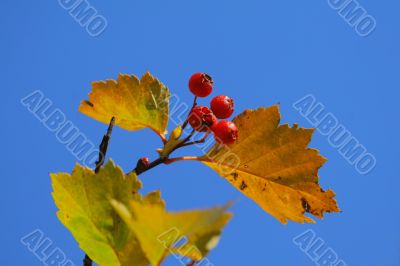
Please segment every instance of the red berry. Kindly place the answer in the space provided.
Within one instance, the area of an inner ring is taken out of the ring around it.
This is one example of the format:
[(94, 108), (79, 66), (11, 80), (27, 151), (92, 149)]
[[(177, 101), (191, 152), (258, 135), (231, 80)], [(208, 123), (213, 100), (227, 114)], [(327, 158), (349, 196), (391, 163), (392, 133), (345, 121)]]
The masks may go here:
[(211, 77), (208, 74), (204, 73), (196, 73), (191, 76), (191, 77), (189, 81), (189, 87), (191, 92), (196, 96), (201, 97), (205, 97), (209, 95), (212, 91), (213, 85), (213, 81)]
[(225, 120), (222, 120), (212, 127), (213, 133), (214, 131), (214, 136), (216, 141), (221, 144), (232, 144), (237, 140), (238, 136), (238, 131), (237, 127), (233, 122)]
[(227, 96), (223, 95), (220, 95), (213, 98), (210, 104), (211, 105), (211, 109), (217, 118), (222, 119), (229, 118), (232, 114), (234, 111), (234, 103), (233, 99)]
[(217, 124), (217, 120), (215, 116), (209, 108), (205, 106), (195, 106), (191, 111), (189, 115), (188, 120), (189, 124), (197, 131), (204, 132), (208, 131), (216, 122)]

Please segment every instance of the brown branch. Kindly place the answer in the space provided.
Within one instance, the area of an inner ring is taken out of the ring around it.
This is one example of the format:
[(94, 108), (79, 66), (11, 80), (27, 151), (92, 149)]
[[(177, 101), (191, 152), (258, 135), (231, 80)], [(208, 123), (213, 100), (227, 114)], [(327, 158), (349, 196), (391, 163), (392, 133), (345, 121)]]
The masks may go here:
[(202, 139), (196, 141), (188, 142), (195, 132), (195, 130), (192, 130), (190, 134), (178, 145), (172, 149), (172, 150), (168, 156), (164, 158), (159, 158), (152, 162), (150, 164), (147, 168), (144, 168), (136, 166), (137, 167), (130, 172), (136, 172), (137, 176), (161, 164), (170, 164), (177, 161), (188, 160), (198, 160), (199, 157), (192, 156), (188, 156), (170, 159), (168, 157), (171, 153), (180, 148), (199, 143), (203, 143), (209, 135), (210, 131), (205, 134), (202, 138)]
[(85, 257), (83, 261), (84, 265), (85, 266), (92, 266), (92, 262), (93, 263), (89, 256), (86, 254), (85, 253)]
[[(115, 124), (115, 117), (112, 117), (108, 127), (107, 132), (103, 137), (103, 138), (99, 147), (99, 151), (98, 160), (96, 161), (95, 172), (97, 174), (101, 168), (101, 167), (104, 163), (109, 143), (109, 142), (111, 138), (113, 128)], [(83, 261), (83, 265), (86, 266), (92, 266), (93, 262), (91, 258), (90, 258), (86, 253)]]
[[(136, 168), (131, 172), (136, 172), (136, 175), (139, 175), (159, 165), (163, 163), (167, 164), (166, 161), (168, 161), (168, 157), (164, 158), (161, 158), (161, 157), (150, 163), (150, 165), (146, 168), (136, 166)], [(193, 131), (183, 140), (181, 144), (173, 148), (170, 154), (174, 151), (182, 147), (186, 146), (188, 146), (184, 144), (187, 143), (194, 134), (195, 132), (195, 130), (191, 130)], [(207, 135), (203, 138), (205, 139)]]
[(104, 164), (105, 158), (107, 151), (109, 142), (111, 138), (113, 128), (115, 124), (115, 117), (112, 117), (112, 118), (109, 125), (107, 132), (103, 137), (102, 141), (99, 147), (99, 154), (98, 159), (96, 162), (95, 173), (98, 173), (102, 165)]

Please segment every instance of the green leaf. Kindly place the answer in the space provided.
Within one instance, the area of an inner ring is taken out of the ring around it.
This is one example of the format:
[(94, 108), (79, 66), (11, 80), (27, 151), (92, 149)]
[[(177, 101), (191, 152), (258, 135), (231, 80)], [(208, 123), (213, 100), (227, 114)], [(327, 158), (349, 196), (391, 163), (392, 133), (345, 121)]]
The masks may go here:
[(117, 80), (111, 80), (92, 82), (92, 91), (89, 95), (89, 100), (83, 101), (79, 107), (79, 111), (98, 121), (108, 124), (111, 118), (115, 116), (115, 124), (120, 127), (127, 130), (139, 130), (145, 128), (150, 128), (163, 137), (167, 127), (169, 112), (169, 98), (170, 94), (167, 87), (149, 73), (147, 71), (140, 80), (134, 75), (130, 75), (120, 74)]
[(134, 173), (126, 176), (120, 168), (114, 165), (113, 161), (109, 161), (96, 175), (91, 169), (77, 165), (71, 174), (63, 173), (55, 174), (51, 174), (53, 189), (52, 195), (59, 210), (57, 215), (61, 222), (70, 230), (82, 249), (99, 265), (114, 266), (123, 266), (128, 265), (143, 266), (148, 265), (148, 261), (141, 250), (140, 246), (135, 236), (115, 212), (109, 202), (110, 199), (116, 199), (121, 202), (128, 204), (133, 197), (140, 198), (136, 191), (142, 186)]
[[(172, 213), (165, 210), (164, 206), (144, 201), (140, 202), (132, 200), (128, 207), (124, 204), (115, 200), (111, 200), (112, 204), (121, 217), (126, 222), (137, 237), (144, 252), (149, 261), (154, 265), (159, 265), (164, 258), (170, 253), (174, 253), (191, 258), (198, 261), (202, 259), (218, 242), (222, 229), (231, 218), (231, 214), (225, 212), (230, 205), (210, 209)], [(183, 239), (183, 237), (187, 238), (188, 242), (179, 248), (173, 245)]]
[[(230, 220), (231, 214), (225, 212), (229, 205), (222, 207), (199, 211), (192, 211), (173, 213), (165, 212), (165, 203), (161, 196), (160, 191), (155, 191), (142, 196), (138, 191), (142, 186), (135, 173), (125, 175), (122, 170), (110, 160), (96, 175), (91, 169), (76, 164), (72, 174), (65, 173), (51, 174), (53, 189), (52, 195), (59, 210), (56, 214), (60, 220), (71, 232), (84, 252), (90, 256), (98, 265), (111, 266), (123, 266), (128, 265), (145, 266), (151, 263), (158, 266), (171, 252), (199, 260), (205, 256), (217, 243), (223, 227)], [(188, 237), (189, 241), (178, 249), (171, 246), (183, 236)], [(172, 229), (179, 231), (167, 232)], [(161, 240), (156, 238), (161, 236)]]

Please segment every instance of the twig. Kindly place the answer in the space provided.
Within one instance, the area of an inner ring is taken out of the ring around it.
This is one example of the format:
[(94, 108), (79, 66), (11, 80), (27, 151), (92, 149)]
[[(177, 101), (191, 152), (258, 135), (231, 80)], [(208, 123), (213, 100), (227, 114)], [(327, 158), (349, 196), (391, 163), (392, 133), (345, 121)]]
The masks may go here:
[(89, 256), (85, 254), (85, 257), (83, 261), (84, 262), (84, 266), (92, 266), (92, 261)]
[(136, 172), (136, 175), (139, 175), (159, 165), (163, 163), (166, 159), (161, 157), (156, 160), (150, 163), (149, 167), (148, 167), (145, 169), (138, 169), (137, 167), (131, 172)]
[[(109, 142), (111, 138), (113, 128), (115, 124), (115, 117), (112, 117), (108, 127), (107, 132), (103, 137), (103, 138), (99, 147), (99, 154), (98, 159), (96, 162), (95, 173), (97, 174), (101, 168), (101, 167), (104, 163), (109, 143)], [(85, 255), (83, 262), (84, 266), (92, 266), (93, 262), (91, 258), (86, 254)]]
[(137, 167), (130, 172), (130, 173), (135, 172), (137, 176), (161, 164), (170, 164), (174, 162), (186, 160), (198, 160), (201, 158), (197, 156), (183, 156), (185, 157), (170, 158), (172, 159), (166, 158), (161, 158), (161, 157), (150, 163), (149, 167), (145, 169), (141, 169), (137, 168)]
[(104, 164), (105, 158), (107, 151), (109, 142), (111, 138), (113, 128), (115, 124), (115, 117), (112, 117), (109, 126), (107, 130), (107, 132), (103, 137), (102, 141), (99, 147), (99, 156), (97, 161), (96, 162), (95, 173), (99, 173), (98, 172), (103, 164)]

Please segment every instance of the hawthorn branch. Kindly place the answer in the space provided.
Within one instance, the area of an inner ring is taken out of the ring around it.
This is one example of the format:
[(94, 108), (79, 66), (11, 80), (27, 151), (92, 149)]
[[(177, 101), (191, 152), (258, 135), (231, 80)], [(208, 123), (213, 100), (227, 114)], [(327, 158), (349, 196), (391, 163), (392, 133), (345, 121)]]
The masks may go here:
[[(101, 167), (104, 163), (108, 147), (111, 137), (113, 128), (115, 124), (115, 117), (112, 117), (108, 127), (107, 132), (103, 137), (103, 138), (99, 147), (99, 151), (98, 160), (96, 161), (95, 172), (97, 174), (101, 168)], [(83, 262), (84, 266), (92, 266), (93, 262), (91, 258), (90, 258), (86, 253)]]
[[(163, 158), (164, 157), (159, 157), (159, 158), (152, 162), (150, 164), (147, 168), (143, 168), (137, 167), (131, 171), (136, 173), (136, 175), (139, 175), (161, 164), (169, 164), (173, 162), (172, 160), (167, 157)], [(196, 143), (203, 143), (209, 134), (208, 132), (201, 140), (190, 142), (188, 142), (195, 132), (195, 130), (191, 130), (193, 131), (184, 139), (180, 145), (178, 145), (174, 148), (172, 150), (170, 154), (176, 150), (183, 147), (195, 144)], [(194, 158), (198, 158), (196, 157), (191, 157)], [(184, 158), (188, 158), (190, 157), (186, 157)], [(193, 159), (191, 160), (195, 160), (197, 159)]]
[(149, 167), (145, 168), (143, 168), (137, 167), (130, 172), (136, 172), (136, 175), (139, 175), (161, 164), (165, 164), (167, 165), (177, 161), (188, 160), (199, 160), (200, 157), (194, 156), (186, 156), (169, 159), (168, 157), (171, 153), (180, 148), (200, 143), (204, 143), (207, 138), (210, 134), (210, 131), (206, 132), (206, 133), (201, 139), (194, 141), (189, 142), (190, 138), (194, 135), (195, 131), (196, 130), (192, 130), (192, 131), (188, 136), (183, 139), (182, 143), (173, 148), (170, 154), (166, 157), (165, 158), (161, 157), (150, 163)]

